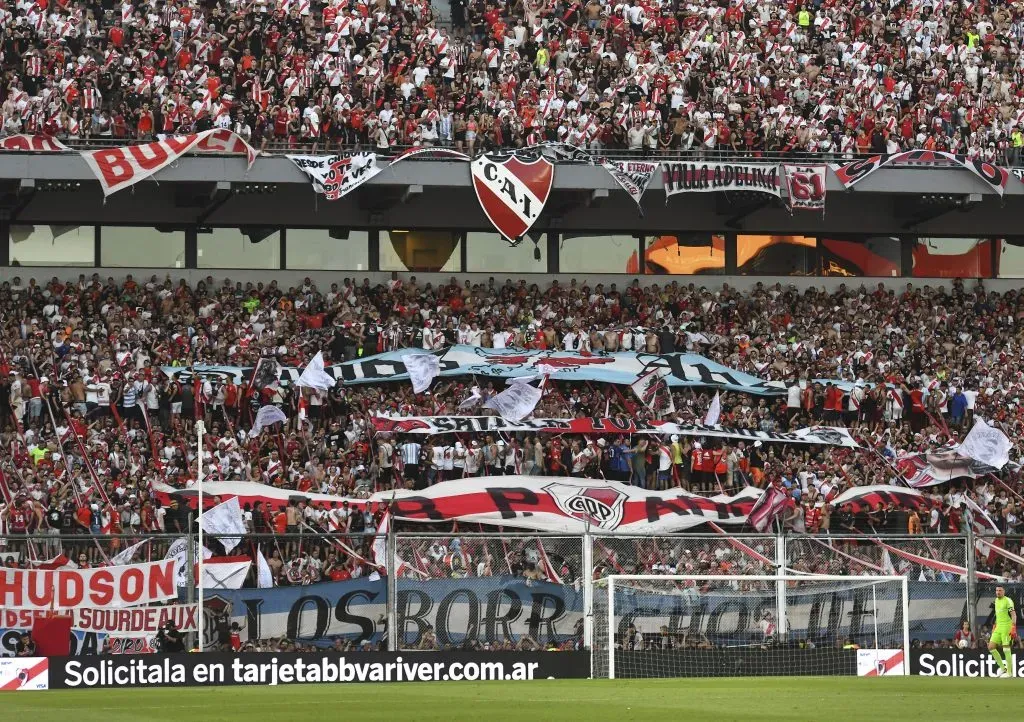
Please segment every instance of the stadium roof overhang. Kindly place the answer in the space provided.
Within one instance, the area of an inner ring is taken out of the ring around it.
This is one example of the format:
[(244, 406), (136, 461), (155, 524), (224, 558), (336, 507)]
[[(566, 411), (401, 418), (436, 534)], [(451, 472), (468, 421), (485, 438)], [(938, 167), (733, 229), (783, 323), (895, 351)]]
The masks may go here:
[[(325, 227), (484, 230), (490, 226), (471, 189), (468, 165), (452, 161), (419, 160), (386, 170), (348, 196), (334, 202), (315, 195), (308, 180), (286, 157), (261, 157), (248, 173), (241, 157), (187, 156), (150, 179), (106, 198), (83, 160), (76, 156), (9, 153), (0, 158), (0, 216), (15, 223)], [(852, 191), (844, 191), (838, 180), (829, 173), (826, 212), (790, 212), (781, 201), (764, 195), (744, 193), (694, 193), (673, 196), (666, 204), (661, 177), (656, 177), (644, 198), (645, 217), (639, 217), (635, 204), (600, 166), (559, 164), (552, 195), (534, 230), (639, 234), (673, 231), (717, 232), (742, 231), (813, 235), (820, 232), (882, 235), (963, 236), (1005, 236), (1013, 234), (1024, 210), (1024, 184), (1012, 177), (1002, 199), (986, 190), (985, 184), (965, 169), (885, 168), (863, 180)]]

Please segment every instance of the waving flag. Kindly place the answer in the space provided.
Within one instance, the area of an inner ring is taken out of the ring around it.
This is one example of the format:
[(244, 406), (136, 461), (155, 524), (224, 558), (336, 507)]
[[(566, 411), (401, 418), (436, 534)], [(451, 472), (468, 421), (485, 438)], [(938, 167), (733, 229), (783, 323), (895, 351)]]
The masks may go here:
[(271, 405), (266, 405), (261, 407), (257, 413), (254, 425), (249, 434), (249, 438), (257, 438), (265, 427), (270, 426), (275, 423), (287, 421), (287, 416), (278, 407)]
[(325, 390), (333, 387), (336, 383), (336, 379), (325, 371), (325, 367), (322, 350), (314, 357), (302, 372), (296, 382), (296, 386)]
[(421, 393), (429, 389), (433, 379), (440, 374), (440, 359), (432, 354), (402, 355), (401, 359), (405, 366), (412, 384), (414, 393)]

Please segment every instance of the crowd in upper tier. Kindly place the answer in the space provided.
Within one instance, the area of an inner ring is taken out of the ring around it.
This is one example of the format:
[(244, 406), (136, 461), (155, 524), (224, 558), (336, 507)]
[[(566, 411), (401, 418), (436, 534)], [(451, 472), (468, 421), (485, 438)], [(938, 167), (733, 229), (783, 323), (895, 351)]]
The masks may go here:
[(599, 152), (607, 147), (653, 153), (670, 150), (817, 153), (839, 156), (914, 148), (946, 150), (1010, 164), (1017, 162), (1024, 143), (1024, 89), (1021, 82), (1024, 4), (983, 0), (789, 1), (531, 0), (516, 1), (449, 0), (450, 8), (420, 0), (252, 0), (247, 2), (154, 0), (148, 3), (24, 0), (0, 6), (2, 36), (1, 133), (45, 133), (72, 139), (151, 138), (157, 134), (218, 127), (233, 128), (260, 147), (324, 149), (355, 145), (384, 151), (408, 145), (447, 145), (471, 152), (558, 140)]

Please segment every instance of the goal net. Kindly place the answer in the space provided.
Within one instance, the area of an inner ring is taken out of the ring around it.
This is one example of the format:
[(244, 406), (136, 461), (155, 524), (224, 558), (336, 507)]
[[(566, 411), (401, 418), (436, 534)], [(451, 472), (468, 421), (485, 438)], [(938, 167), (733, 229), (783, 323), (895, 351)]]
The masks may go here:
[(900, 674), (904, 671), (903, 654), (909, 647), (907, 578), (903, 577), (797, 576), (772, 576), (614, 575), (593, 583), (593, 677), (632, 678), (807, 675), (857, 675), (859, 655), (862, 674)]

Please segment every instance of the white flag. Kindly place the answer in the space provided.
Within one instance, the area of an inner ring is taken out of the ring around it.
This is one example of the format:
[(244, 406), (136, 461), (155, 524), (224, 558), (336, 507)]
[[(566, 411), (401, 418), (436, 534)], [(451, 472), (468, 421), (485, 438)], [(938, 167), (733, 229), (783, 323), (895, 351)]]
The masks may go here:
[(471, 394), (459, 404), (458, 409), (463, 410), (471, 408), (475, 406), (483, 400), (483, 397), (479, 386), (473, 386), (471, 389)]
[(202, 583), (204, 589), (240, 589), (244, 583), (251, 566), (251, 560), (245, 558), (238, 560), (232, 558), (223, 560), (204, 563), (202, 567)]
[(509, 384), (520, 383), (528, 383), (535, 380), (544, 378), (559, 372), (560, 368), (542, 362), (535, 365), (533, 369), (536, 373), (530, 375), (513, 377), (507, 380)]
[(305, 368), (297, 380), (295, 385), (299, 387), (305, 387), (323, 390), (334, 387), (337, 380), (325, 371), (323, 355), (321, 350), (316, 355)]
[(543, 394), (541, 389), (528, 384), (516, 383), (510, 385), (504, 390), (487, 401), (483, 407), (496, 410), (502, 418), (513, 423), (517, 423), (531, 414), (539, 402)]
[(287, 417), (282, 410), (275, 406), (271, 405), (265, 405), (258, 410), (253, 428), (249, 431), (249, 438), (255, 438), (259, 436), (263, 428), (279, 422), (287, 421)]
[(247, 532), (237, 497), (233, 497), (226, 501), (201, 514), (202, 526), (204, 533), (216, 536), (228, 555), (240, 543), (241, 539)]
[(414, 393), (421, 393), (429, 388), (433, 380), (440, 372), (440, 359), (432, 354), (407, 354), (400, 357), (405, 366), (412, 384)]
[[(169, 546), (165, 559), (175, 559), (176, 581), (176, 586), (185, 588), (188, 584), (187, 552), (188, 542), (186, 537), (180, 537)], [(203, 546), (203, 558), (208, 559), (213, 556), (212, 552)], [(193, 565), (198, 559), (198, 547), (194, 553)]]
[(272, 572), (266, 559), (262, 552), (258, 547), (257, 552), (257, 582), (259, 588), (272, 588), (274, 584)]
[(720, 392), (717, 392), (711, 403), (706, 415), (704, 423), (706, 425), (717, 425), (721, 414), (721, 405)]
[(1009, 452), (1012, 447), (1011, 442), (1003, 432), (989, 425), (982, 419), (978, 417), (973, 427), (959, 447), (958, 451), (961, 455), (997, 469), (1000, 469), (1009, 462)]
[(136, 552), (143, 546), (149, 543), (150, 539), (146, 539), (127, 548), (118, 554), (110, 558), (110, 562), (111, 566), (118, 566), (131, 564)]
[(659, 168), (659, 164), (640, 161), (611, 161), (605, 160), (602, 164), (622, 189), (626, 191), (636, 203), (641, 216), (643, 216), (641, 200), (653, 177)]

